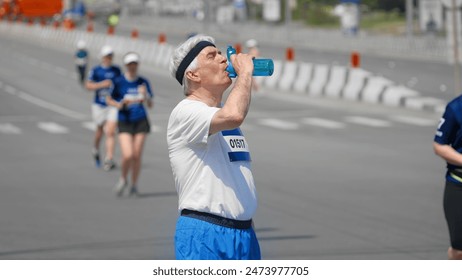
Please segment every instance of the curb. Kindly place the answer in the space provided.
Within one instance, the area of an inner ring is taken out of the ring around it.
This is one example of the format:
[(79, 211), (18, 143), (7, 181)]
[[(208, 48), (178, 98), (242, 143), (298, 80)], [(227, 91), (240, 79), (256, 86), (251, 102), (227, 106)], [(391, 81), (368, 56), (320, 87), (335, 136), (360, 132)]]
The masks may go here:
[[(394, 82), (381, 76), (377, 76), (363, 69), (334, 65), (317, 64), (275, 61), (275, 74), (271, 77), (264, 80), (262, 84), (263, 87), (271, 90), (278, 90), (291, 91), (300, 95), (310, 97), (322, 97), (373, 104), (416, 110), (442, 114), (448, 102), (442, 99), (430, 97), (423, 97), (421, 93)], [(276, 75), (278, 70), (283, 72)]]

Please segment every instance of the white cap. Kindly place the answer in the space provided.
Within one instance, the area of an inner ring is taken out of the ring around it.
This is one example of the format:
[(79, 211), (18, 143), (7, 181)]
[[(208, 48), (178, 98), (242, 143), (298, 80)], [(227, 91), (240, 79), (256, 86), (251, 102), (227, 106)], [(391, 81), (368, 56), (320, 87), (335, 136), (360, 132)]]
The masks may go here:
[(107, 45), (106, 45), (104, 46), (103, 46), (100, 52), (100, 56), (103, 57), (113, 54), (114, 52), (111, 46)]
[(77, 43), (77, 48), (80, 49), (84, 49), (86, 48), (86, 44), (85, 41), (81, 40), (80, 39)]
[(125, 65), (129, 64), (134, 62), (139, 63), (139, 60), (140, 58), (138, 54), (132, 52), (127, 54), (124, 57), (123, 61)]
[(246, 41), (246, 47), (249, 48), (257, 47), (258, 46), (258, 42), (254, 39), (250, 39)]

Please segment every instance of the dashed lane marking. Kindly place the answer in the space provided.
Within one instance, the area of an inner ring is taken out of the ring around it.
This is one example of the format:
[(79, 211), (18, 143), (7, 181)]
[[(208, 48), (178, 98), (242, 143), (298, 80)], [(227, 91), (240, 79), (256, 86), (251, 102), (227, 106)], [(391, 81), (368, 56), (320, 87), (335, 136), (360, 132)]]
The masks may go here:
[(262, 125), (278, 129), (285, 130), (295, 130), (299, 128), (299, 124), (292, 122), (284, 121), (279, 119), (275, 119), (269, 118), (271, 119), (264, 119), (258, 120), (258, 123)]
[(355, 116), (350, 116), (345, 118), (346, 121), (350, 123), (367, 126), (372, 127), (381, 128), (390, 127), (391, 123), (388, 121), (377, 119), (365, 117)]
[(0, 123), (0, 133), (5, 134), (11, 134), (9, 135), (15, 134), (15, 135), (23, 133), (21, 129), (17, 127), (12, 124), (8, 123)]
[(302, 123), (309, 125), (314, 126), (320, 127), (328, 129), (342, 129), (346, 127), (347, 126), (343, 123), (335, 121), (319, 118), (304, 118), (303, 120), (302, 118)]
[(151, 132), (156, 133), (160, 132), (162, 131), (162, 127), (155, 125), (151, 125)]
[(52, 122), (40, 122), (37, 124), (38, 128), (39, 128), (49, 133), (56, 134), (65, 134), (69, 132), (68, 128), (60, 125), (56, 123)]

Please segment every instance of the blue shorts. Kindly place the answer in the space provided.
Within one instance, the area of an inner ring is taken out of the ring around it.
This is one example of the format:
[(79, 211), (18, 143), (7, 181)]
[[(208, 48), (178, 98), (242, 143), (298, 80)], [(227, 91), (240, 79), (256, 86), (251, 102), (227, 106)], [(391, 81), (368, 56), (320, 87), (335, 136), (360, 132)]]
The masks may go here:
[(177, 260), (261, 260), (260, 248), (253, 228), (245, 229), (235, 229), (221, 226), (193, 218), (180, 216), (177, 222), (175, 238), (175, 252)]

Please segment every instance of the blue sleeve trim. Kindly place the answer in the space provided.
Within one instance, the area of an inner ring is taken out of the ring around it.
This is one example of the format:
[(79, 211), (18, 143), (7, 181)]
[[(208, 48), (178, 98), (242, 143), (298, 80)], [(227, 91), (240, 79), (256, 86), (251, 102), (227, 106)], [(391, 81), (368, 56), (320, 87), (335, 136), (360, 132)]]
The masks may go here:
[(240, 161), (251, 161), (251, 157), (249, 152), (229, 152), (228, 154), (231, 162)]
[(226, 130), (222, 131), (222, 135), (225, 136), (242, 136), (242, 133), (240, 129), (238, 128), (237, 128), (230, 130)]
[(448, 143), (441, 138), (442, 137), (435, 136), (434, 141), (435, 142), (442, 145), (448, 145), (451, 143)]

